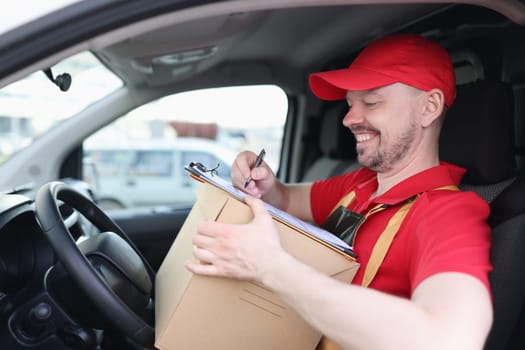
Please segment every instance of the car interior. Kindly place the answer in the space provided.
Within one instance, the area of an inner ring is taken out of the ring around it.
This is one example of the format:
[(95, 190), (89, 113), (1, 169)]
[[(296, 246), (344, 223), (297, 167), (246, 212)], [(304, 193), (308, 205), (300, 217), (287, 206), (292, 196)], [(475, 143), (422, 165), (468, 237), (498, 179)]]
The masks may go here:
[[(154, 336), (154, 277), (191, 208), (191, 204), (102, 210), (97, 204), (97, 191), (85, 178), (85, 140), (99, 130), (138, 107), (172, 94), (201, 89), (272, 84), (286, 92), (287, 107), (275, 173), (282, 182), (310, 182), (358, 169), (354, 137), (341, 123), (348, 107), (345, 101), (320, 101), (308, 89), (308, 75), (314, 72), (346, 67), (365, 45), (376, 39), (393, 33), (415, 33), (436, 41), (448, 50), (456, 71), (457, 99), (447, 114), (440, 137), (440, 158), (468, 169), (460, 189), (475, 192), (491, 205), (489, 223), (492, 229), (492, 271), (490, 275), (495, 319), (484, 350), (525, 349), (525, 199), (525, 0), (416, 1), (303, 0), (269, 1), (163, 1), (109, 1), (77, 2), (0, 36), (0, 88), (36, 72), (48, 78), (46, 89), (67, 89), (75, 86), (76, 74), (56, 69), (59, 62), (79, 52), (90, 52), (102, 65), (120, 79), (122, 85), (108, 95), (56, 124), (0, 163), (0, 315), (0, 348), (5, 349), (134, 349), (153, 348)], [(193, 106), (197, 109), (210, 102), (203, 99)], [(128, 259), (110, 258), (122, 254)]]

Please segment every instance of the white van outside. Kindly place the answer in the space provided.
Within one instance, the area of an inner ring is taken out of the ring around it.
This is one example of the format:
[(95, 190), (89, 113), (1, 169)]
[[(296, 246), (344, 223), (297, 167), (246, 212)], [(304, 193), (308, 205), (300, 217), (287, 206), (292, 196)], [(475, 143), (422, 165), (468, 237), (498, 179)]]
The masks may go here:
[(198, 162), (211, 169), (217, 167), (216, 171), (219, 176), (230, 181), (231, 166), (237, 154), (211, 140), (196, 138), (180, 138), (175, 140), (150, 140), (142, 142), (124, 143), (112, 145), (101, 144), (91, 145), (84, 150), (85, 158), (85, 169), (91, 173), (98, 198), (99, 204), (103, 209), (110, 209), (166, 205), (191, 205), (195, 200), (195, 192), (198, 182), (190, 177), (184, 167), (191, 162)]

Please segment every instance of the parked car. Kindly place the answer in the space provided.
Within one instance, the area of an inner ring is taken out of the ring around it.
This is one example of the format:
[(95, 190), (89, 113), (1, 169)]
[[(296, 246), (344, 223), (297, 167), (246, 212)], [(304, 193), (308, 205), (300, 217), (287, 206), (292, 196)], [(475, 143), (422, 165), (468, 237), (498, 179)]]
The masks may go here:
[[(183, 145), (176, 132), (159, 126), (181, 121), (217, 125), (211, 134), (214, 141), (236, 153), (241, 149), (264, 150), (280, 181), (295, 182), (333, 176), (356, 166), (354, 139), (340, 122), (347, 108), (344, 102), (320, 102), (308, 89), (308, 77), (311, 72), (345, 67), (368, 42), (398, 32), (416, 33), (436, 41), (449, 51), (456, 71), (458, 97), (443, 127), (440, 156), (468, 169), (462, 188), (475, 191), (490, 203), (494, 270), (490, 275), (496, 319), (484, 350), (524, 349), (525, 299), (525, 235), (522, 179), (525, 168), (525, 4), (523, 0), (388, 0), (221, 0), (60, 1), (14, 2), (2, 8), (0, 26), (0, 130), (10, 136), (0, 140), (0, 343), (0, 349), (100, 349), (104, 350), (152, 348), (154, 335), (154, 276), (191, 208), (191, 202), (184, 205), (164, 202), (165, 198), (181, 198), (170, 190), (184, 190), (185, 182), (154, 180), (163, 192), (144, 191), (138, 196), (117, 199), (124, 207), (118, 210), (102, 210), (93, 202), (111, 192), (124, 196), (131, 162), (109, 165), (121, 174), (122, 183), (107, 189), (101, 174), (105, 170), (94, 150), (128, 145), (129, 140), (172, 136), (174, 151)], [(231, 158), (218, 156), (221, 173)], [(190, 157), (169, 168), (163, 170), (179, 169)], [(149, 165), (164, 166), (166, 161), (155, 160)], [(140, 207), (127, 207), (141, 199)]]
[(96, 175), (94, 182), (99, 206), (104, 209), (117, 209), (135, 207), (165, 205), (178, 205), (191, 206), (195, 200), (195, 193), (198, 182), (189, 177), (184, 167), (192, 162), (198, 162), (211, 169), (215, 169), (215, 174), (230, 182), (230, 166), (234, 161), (236, 154), (229, 149), (221, 146), (216, 142), (204, 139), (183, 138), (180, 140), (135, 142), (130, 145), (124, 143), (112, 145), (103, 144), (84, 149), (86, 166), (94, 166)]

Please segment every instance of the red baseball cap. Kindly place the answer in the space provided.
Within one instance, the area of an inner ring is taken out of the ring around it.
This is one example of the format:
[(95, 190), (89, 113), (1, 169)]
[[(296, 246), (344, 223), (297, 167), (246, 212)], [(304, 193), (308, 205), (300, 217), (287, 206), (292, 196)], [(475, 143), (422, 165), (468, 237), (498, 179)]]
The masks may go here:
[(444, 94), (446, 106), (450, 107), (456, 96), (456, 89), (454, 69), (447, 51), (435, 42), (414, 34), (397, 34), (377, 40), (365, 48), (361, 52), (348, 68), (336, 70), (314, 73), (310, 75), (309, 81), (312, 92), (319, 98), (325, 100), (337, 100), (344, 99), (348, 90), (368, 90), (392, 84), (398, 82), (426, 91), (436, 88), (440, 89)]

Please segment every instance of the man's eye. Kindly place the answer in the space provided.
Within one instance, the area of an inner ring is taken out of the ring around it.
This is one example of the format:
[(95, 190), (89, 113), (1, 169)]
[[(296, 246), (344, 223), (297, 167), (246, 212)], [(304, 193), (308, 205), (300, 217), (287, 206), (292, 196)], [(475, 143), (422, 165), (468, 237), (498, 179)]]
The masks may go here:
[(377, 102), (365, 102), (365, 106), (369, 108), (372, 108), (376, 106), (377, 104)]

